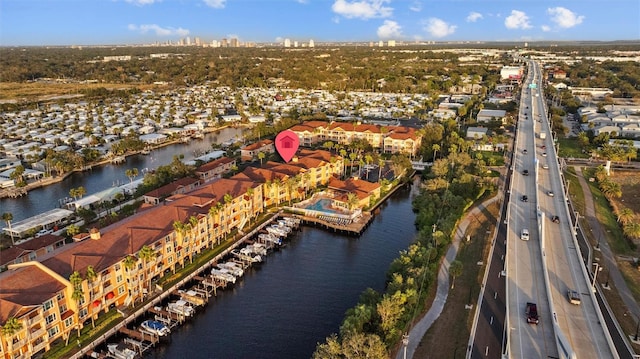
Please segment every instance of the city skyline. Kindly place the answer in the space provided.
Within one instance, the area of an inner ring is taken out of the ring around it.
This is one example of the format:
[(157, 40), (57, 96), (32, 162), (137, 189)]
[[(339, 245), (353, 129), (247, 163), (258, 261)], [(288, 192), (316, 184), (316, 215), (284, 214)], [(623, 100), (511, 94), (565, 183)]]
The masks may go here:
[(67, 0), (3, 0), (0, 6), (0, 46), (110, 45), (121, 44), (146, 44), (176, 42), (183, 38), (199, 38), (206, 43), (224, 38), (236, 38), (241, 42), (283, 42), (285, 38), (303, 43), (313, 39), (317, 42), (388, 41), (547, 41), (598, 40), (603, 41), (640, 39), (640, 3), (634, 0), (613, 0), (603, 7), (601, 2), (552, 1), (518, 2), (465, 0), (432, 2), (423, 0), (273, 0), (269, 1), (229, 0), (110, 0), (91, 2)]

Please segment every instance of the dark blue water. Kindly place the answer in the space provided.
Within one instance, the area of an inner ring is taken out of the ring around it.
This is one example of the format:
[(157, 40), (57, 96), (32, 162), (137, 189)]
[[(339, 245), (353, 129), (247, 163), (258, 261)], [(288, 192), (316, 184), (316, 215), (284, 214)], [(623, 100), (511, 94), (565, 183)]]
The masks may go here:
[(126, 162), (118, 165), (109, 164), (94, 168), (89, 171), (75, 173), (68, 177), (64, 181), (30, 191), (28, 195), (13, 199), (9, 198), (0, 199), (0, 212), (12, 212), (14, 221), (19, 221), (53, 209), (59, 206), (59, 200), (68, 197), (70, 189), (83, 186), (89, 194), (96, 193), (110, 187), (130, 182), (124, 172), (129, 169), (138, 168), (141, 177), (143, 169), (153, 169), (171, 162), (174, 155), (184, 155), (184, 160), (190, 160), (202, 154), (211, 150), (211, 143), (221, 143), (240, 135), (242, 129), (226, 128), (216, 133), (208, 133), (203, 140), (194, 140), (185, 144), (181, 143), (161, 148), (153, 151), (148, 155), (127, 156)]
[(397, 257), (399, 251), (407, 248), (415, 237), (414, 216), (411, 210), (410, 189), (399, 190), (383, 207), (381, 211), (360, 238), (346, 237), (322, 230), (306, 227), (281, 250), (270, 254), (262, 265), (249, 271), (233, 288), (218, 292), (218, 296), (211, 299), (207, 307), (188, 323), (173, 330), (170, 343), (161, 345), (148, 354), (149, 358), (310, 358), (318, 342), (322, 342), (330, 334), (338, 331), (346, 310), (354, 306), (363, 290), (369, 287), (381, 292), (384, 288), (386, 272), (392, 260)]

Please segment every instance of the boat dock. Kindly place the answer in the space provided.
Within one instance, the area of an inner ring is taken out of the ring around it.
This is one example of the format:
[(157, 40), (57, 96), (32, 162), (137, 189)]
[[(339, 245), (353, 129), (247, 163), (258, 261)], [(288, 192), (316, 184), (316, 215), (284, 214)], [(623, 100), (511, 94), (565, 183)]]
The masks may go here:
[(366, 229), (373, 219), (373, 215), (369, 212), (362, 212), (362, 216), (356, 221), (349, 223), (341, 223), (322, 218), (299, 215), (293, 215), (293, 217), (298, 218), (306, 225), (311, 225), (338, 233), (355, 236), (359, 236)]
[(220, 253), (204, 264), (198, 269), (170, 287), (155, 293), (150, 293), (151, 298), (141, 307), (132, 312), (125, 308), (117, 309), (125, 318), (115, 326), (69, 357), (71, 359), (79, 359), (87, 355), (93, 355), (94, 349), (119, 333), (126, 336), (125, 341), (128, 347), (133, 347), (137, 353), (141, 353), (158, 343), (160, 339), (157, 335), (127, 328), (140, 318), (150, 313), (154, 315), (155, 319), (165, 324), (171, 329), (184, 322), (186, 316), (169, 312), (162, 307), (162, 302), (168, 300), (170, 296), (177, 296), (195, 306), (202, 306), (207, 304), (209, 299), (217, 294), (217, 289), (226, 287), (229, 283), (215, 278), (209, 273), (220, 261), (234, 261), (240, 264), (245, 268), (249, 267), (254, 261), (244, 257), (242, 260), (226, 259), (235, 257), (233, 253), (239, 253), (239, 247), (252, 243), (251, 239), (267, 226), (271, 224), (283, 215), (278, 211), (249, 233), (245, 234)]

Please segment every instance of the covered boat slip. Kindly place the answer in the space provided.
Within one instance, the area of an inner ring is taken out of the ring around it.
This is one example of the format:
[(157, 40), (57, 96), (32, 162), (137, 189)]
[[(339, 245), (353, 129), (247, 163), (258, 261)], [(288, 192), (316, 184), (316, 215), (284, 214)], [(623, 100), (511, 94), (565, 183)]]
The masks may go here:
[(74, 215), (73, 211), (65, 209), (54, 209), (37, 215), (11, 224), (11, 231), (8, 226), (3, 228), (3, 230), (6, 234), (21, 238), (26, 236), (32, 229), (40, 229), (38, 228), (52, 229), (57, 225), (63, 224)]

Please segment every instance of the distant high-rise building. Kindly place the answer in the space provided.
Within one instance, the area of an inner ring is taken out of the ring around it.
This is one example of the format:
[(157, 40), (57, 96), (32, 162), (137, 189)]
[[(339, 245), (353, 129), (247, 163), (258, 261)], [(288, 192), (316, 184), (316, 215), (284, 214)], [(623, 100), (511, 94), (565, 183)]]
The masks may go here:
[(220, 45), (219, 41), (215, 40), (212, 40), (210, 44), (210, 46), (215, 48), (220, 47)]
[(224, 38), (221, 40), (220, 47), (228, 47), (228, 40), (225, 38)]
[(311, 48), (315, 47), (314, 41), (312, 38), (309, 42), (309, 45), (307, 45)]
[(384, 43), (381, 39), (378, 43), (379, 48), (380, 47), (383, 47), (384, 45)]
[(298, 41), (294, 41), (293, 46), (293, 47), (297, 48), (299, 45)]
[(191, 38), (187, 36), (185, 41), (187, 46), (190, 46), (192, 44), (191, 39)]
[(287, 38), (285, 39), (284, 40), (284, 47), (287, 48), (291, 47), (291, 40)]
[(238, 38), (231, 38), (230, 41), (230, 47), (239, 47), (239, 42)]
[(195, 45), (197, 46), (201, 46), (202, 44), (200, 37), (195, 37), (194, 40)]
[(391, 47), (395, 47), (396, 45), (396, 41), (394, 40), (388, 40), (388, 46)]

